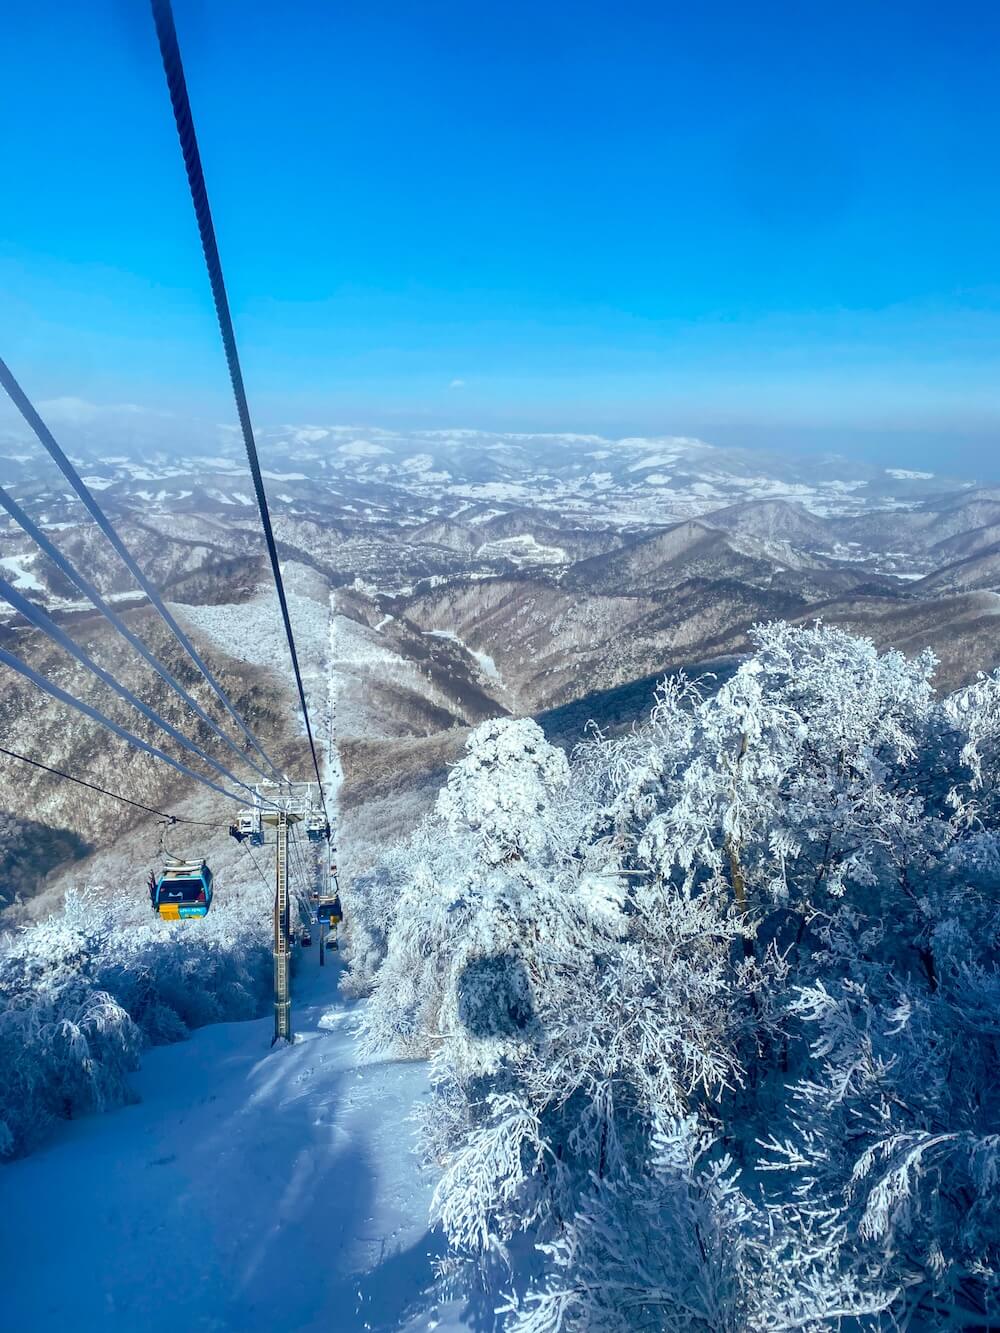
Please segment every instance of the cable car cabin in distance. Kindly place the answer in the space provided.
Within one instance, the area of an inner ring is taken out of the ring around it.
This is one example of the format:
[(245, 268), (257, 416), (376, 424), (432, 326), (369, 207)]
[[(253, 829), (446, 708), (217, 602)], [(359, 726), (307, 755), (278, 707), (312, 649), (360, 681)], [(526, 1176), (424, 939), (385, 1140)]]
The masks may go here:
[(262, 827), (260, 806), (256, 806), (241, 810), (238, 819), (237, 828), (240, 835), (249, 839), (252, 846), (261, 846), (265, 843)]
[(171, 920), (196, 918), (206, 916), (211, 905), (213, 894), (213, 875), (206, 863), (202, 862), (168, 864), (159, 876), (151, 877), (150, 894), (153, 909), (161, 918)]
[(342, 910), (339, 895), (334, 896), (320, 896), (316, 914), (319, 921), (334, 925), (342, 921)]
[(324, 840), (329, 841), (331, 834), (331, 828), (322, 809), (313, 808), (307, 817), (306, 826), (307, 839), (312, 842), (318, 842)]

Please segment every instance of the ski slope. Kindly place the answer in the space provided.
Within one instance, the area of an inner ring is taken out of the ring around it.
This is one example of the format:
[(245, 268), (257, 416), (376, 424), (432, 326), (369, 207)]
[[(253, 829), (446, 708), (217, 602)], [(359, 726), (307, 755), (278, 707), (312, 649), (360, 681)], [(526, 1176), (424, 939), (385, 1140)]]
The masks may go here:
[(33, 1333), (72, 1329), (74, 1333), (340, 1333), (462, 1329), (457, 1307), (439, 1311), (428, 1291), (441, 1241), (426, 1231), (431, 1181), (419, 1170), (409, 1115), (428, 1090), (425, 1065), (364, 1059), (358, 1055), (350, 1008), (336, 997), (340, 968), (334, 958), (321, 970), (316, 948), (303, 954), (294, 989), (295, 1044), (270, 1051), (272, 1019), (200, 1028), (184, 1043), (148, 1051), (134, 1080), (138, 1104), (66, 1124), (47, 1147), (0, 1170), (0, 1251), (4, 1256), (3, 1327)]

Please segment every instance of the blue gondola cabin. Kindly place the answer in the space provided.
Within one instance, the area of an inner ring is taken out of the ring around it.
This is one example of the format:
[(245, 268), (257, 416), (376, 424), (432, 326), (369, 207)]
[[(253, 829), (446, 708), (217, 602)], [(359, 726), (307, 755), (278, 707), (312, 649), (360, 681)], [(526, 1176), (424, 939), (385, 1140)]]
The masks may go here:
[(162, 918), (172, 920), (197, 918), (206, 916), (212, 903), (213, 889), (213, 875), (205, 861), (186, 863), (174, 863), (169, 865), (157, 876), (150, 876), (150, 893), (153, 910)]
[(317, 909), (317, 919), (333, 926), (342, 921), (342, 910), (339, 895), (326, 897), (320, 897)]

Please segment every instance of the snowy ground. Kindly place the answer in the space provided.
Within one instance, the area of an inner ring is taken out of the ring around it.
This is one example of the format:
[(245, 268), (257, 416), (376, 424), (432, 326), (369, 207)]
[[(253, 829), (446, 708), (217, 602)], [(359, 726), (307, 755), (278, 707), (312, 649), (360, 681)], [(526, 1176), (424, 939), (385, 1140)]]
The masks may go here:
[(402, 694), (409, 693), (449, 712), (454, 701), (439, 689), (419, 665), (400, 654), (382, 636), (382, 631), (392, 618), (383, 619), (378, 630), (338, 612), (335, 592), (331, 602), (332, 623), (328, 669), (336, 681), (337, 718), (338, 734), (342, 739), (395, 739), (399, 736), (398, 723), (384, 713), (379, 694), (372, 689), (372, 683), (393, 687)]
[[(359, 1054), (354, 1030), (357, 1007), (338, 999), (339, 960), (320, 969), (316, 947), (302, 951), (293, 985), (293, 1046), (270, 1049), (273, 1019), (202, 1027), (182, 1044), (149, 1050), (132, 1082), (140, 1101), (131, 1107), (61, 1125), (47, 1147), (0, 1170), (0, 1252), (7, 1256), (0, 1326), (28, 1333), (138, 1333), (422, 1333), (455, 1333), (466, 1328), (459, 1301), (440, 1309), (432, 1292), (433, 1264), (444, 1243), (426, 1229), (432, 1182), (418, 1165), (411, 1114), (429, 1089), (425, 1064), (366, 1059)], [(309, 678), (324, 750), (324, 779), (332, 814), (342, 776), (336, 745), (337, 672), (313, 668)], [(336, 662), (338, 617), (331, 615), (323, 645)], [(308, 620), (315, 640), (320, 616)], [(231, 608), (210, 608), (217, 620)], [(202, 630), (218, 628), (208, 615)]]
[[(283, 625), (273, 587), (264, 582), (249, 601), (236, 604), (198, 605), (171, 603), (171, 609), (194, 635), (242, 662), (273, 671), (284, 680), (288, 698), (295, 698), (295, 687)], [(301, 671), (311, 716), (322, 717), (327, 709), (327, 657), (329, 646), (329, 594), (327, 582), (314, 571), (289, 561), (282, 568)]]
[(183, 1044), (149, 1051), (134, 1081), (140, 1104), (65, 1125), (47, 1148), (0, 1171), (0, 1252), (6, 1255), (2, 1326), (28, 1333), (70, 1329), (77, 1333), (342, 1333), (463, 1328), (456, 1311), (437, 1310), (427, 1292), (440, 1242), (425, 1226), (431, 1185), (418, 1168), (408, 1117), (428, 1088), (423, 1064), (362, 1060), (357, 1051), (351, 1012), (336, 996), (337, 964), (320, 969), (316, 949), (306, 954), (296, 984), (295, 1045), (269, 1050), (272, 1019), (202, 1028)]
[(431, 636), (448, 639), (458, 645), (474, 659), (481, 673), (487, 680), (503, 686), (503, 680), (494, 658), (490, 655), (472, 648), (453, 630), (433, 629), (426, 632)]

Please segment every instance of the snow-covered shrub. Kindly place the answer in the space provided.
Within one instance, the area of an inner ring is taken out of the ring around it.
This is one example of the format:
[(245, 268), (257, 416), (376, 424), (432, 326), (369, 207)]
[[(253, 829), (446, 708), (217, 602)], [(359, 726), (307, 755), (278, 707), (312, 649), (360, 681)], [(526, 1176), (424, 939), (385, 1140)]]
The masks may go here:
[(895, 1293), (878, 1287), (869, 1271), (852, 1272), (841, 1267), (828, 1218), (810, 1227), (794, 1216), (787, 1223), (745, 1193), (733, 1164), (694, 1115), (668, 1119), (654, 1130), (643, 1171), (614, 1178), (593, 1178), (571, 1223), (542, 1248), (548, 1262), (545, 1279), (523, 1298), (511, 1297), (506, 1309), (516, 1333), (555, 1333), (563, 1329), (626, 1333), (643, 1328), (664, 1333), (824, 1333), (850, 1319), (850, 1328), (872, 1327), (869, 1317), (889, 1309)]
[(961, 758), (972, 773), (972, 786), (979, 800), (989, 802), (991, 815), (996, 818), (998, 811), (996, 786), (988, 780), (1000, 770), (1000, 668), (989, 675), (980, 673), (972, 684), (954, 694), (946, 701), (945, 710), (948, 717), (961, 732), (964, 742)]
[(270, 991), (270, 900), (266, 889), (253, 887), (236, 892), (201, 921), (169, 924), (152, 917), (144, 901), (129, 899), (106, 900), (92, 893), (69, 895), (60, 913), (6, 937), (0, 947), (0, 1152), (7, 1156), (25, 1151), (41, 1140), (54, 1121), (117, 1105), (128, 1099), (127, 1074), (136, 1068), (142, 1046), (178, 1040), (191, 1028), (207, 1022), (251, 1018), (263, 1012)]
[(816, 980), (797, 989), (790, 1008), (803, 1019), (814, 1058), (791, 1091), (784, 1136), (771, 1135), (768, 1166), (793, 1174), (795, 1209), (837, 1216), (845, 1234), (840, 1248), (845, 1261), (877, 1253), (881, 1280), (899, 1292), (897, 1313), (902, 1325), (928, 1329), (995, 1325), (1000, 1318), (1000, 1221), (997, 1216), (1000, 1169), (1000, 923), (995, 902), (953, 881), (947, 893), (931, 893), (922, 901), (927, 927), (922, 953), (930, 966), (919, 976), (898, 975), (892, 949), (884, 952), (876, 931), (858, 932), (856, 920), (839, 915), (824, 932), (830, 951)]
[(549, 814), (552, 795), (567, 787), (570, 769), (564, 753), (546, 742), (540, 727), (528, 719), (483, 722), (470, 736), (465, 759), (453, 768), (435, 809), (450, 837), (471, 844), (477, 858), (486, 865), (502, 865), (516, 860), (535, 861), (545, 854), (551, 837)]
[[(395, 862), (397, 892), (384, 961), (376, 977), (366, 1020), (370, 1044), (406, 1054), (429, 1054), (443, 1031), (468, 1042), (469, 1058), (489, 1067), (512, 1034), (531, 1022), (517, 998), (538, 948), (564, 928), (566, 911), (562, 883), (577, 879), (576, 834), (583, 805), (569, 789), (569, 768), (564, 754), (548, 744), (536, 723), (521, 720), (484, 723), (470, 735), (465, 759), (455, 766), (430, 818), (407, 840)], [(563, 818), (555, 823), (544, 816), (551, 801), (557, 801)], [(492, 996), (502, 997), (493, 1011)]]
[[(1000, 783), (1000, 675), (946, 700), (935, 697), (931, 654), (909, 659), (833, 628), (758, 626), (754, 652), (716, 692), (703, 695), (682, 679), (663, 683), (648, 724), (622, 737), (593, 736), (567, 764), (530, 722), (494, 722), (476, 730), (431, 815), (398, 860), (366, 1030), (372, 1045), (433, 1056), (434, 1093), (420, 1137), (441, 1173), (433, 1209), (457, 1253), (508, 1262), (508, 1322), (521, 1333), (645, 1328), (671, 1330), (989, 1327), (998, 1316), (1000, 1090), (1000, 838), (992, 794)], [(527, 1265), (521, 1232), (537, 1247)]]
[(350, 879), (343, 879), (341, 892), (346, 924), (341, 937), (344, 956), (350, 968), (341, 979), (341, 992), (351, 998), (368, 994), (387, 955), (389, 935), (395, 922), (400, 898), (407, 881), (415, 854), (410, 839), (387, 847), (373, 868)]

